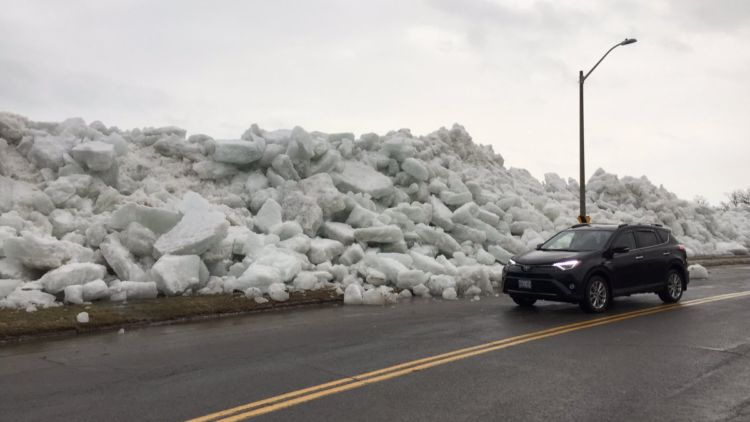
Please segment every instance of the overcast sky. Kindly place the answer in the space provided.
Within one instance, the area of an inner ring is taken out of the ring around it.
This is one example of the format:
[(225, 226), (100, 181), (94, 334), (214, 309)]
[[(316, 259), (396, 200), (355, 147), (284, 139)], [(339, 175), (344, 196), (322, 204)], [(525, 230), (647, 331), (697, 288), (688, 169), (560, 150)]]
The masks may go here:
[(35, 120), (59, 120), (75, 116), (125, 128), (174, 125), (220, 138), (236, 138), (255, 121), (267, 130), (299, 125), (309, 130), (383, 133), (406, 126), (419, 135), (458, 122), (466, 127), (478, 143), (490, 144), (505, 157), (507, 167), (526, 168), (540, 180), (547, 171), (578, 178), (578, 70), (588, 70), (608, 48), (626, 37), (638, 38), (638, 43), (617, 48), (586, 81), (587, 175), (600, 167), (619, 175), (644, 175), (689, 200), (700, 194), (718, 205), (727, 192), (750, 185), (750, 0), (600, 1), (378, 0), (228, 1), (0, 1), (0, 110), (16, 112)]

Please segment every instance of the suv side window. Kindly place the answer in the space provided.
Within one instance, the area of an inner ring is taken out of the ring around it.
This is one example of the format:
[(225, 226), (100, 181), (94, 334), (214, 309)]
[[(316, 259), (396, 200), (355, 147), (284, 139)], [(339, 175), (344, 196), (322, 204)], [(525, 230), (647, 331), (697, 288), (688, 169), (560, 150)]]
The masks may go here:
[(633, 232), (629, 231), (628, 232), (624, 232), (618, 235), (612, 245), (613, 248), (618, 247), (626, 247), (631, 250), (636, 249), (636, 244)]
[(665, 243), (669, 241), (670, 237), (670, 231), (665, 229), (656, 229), (656, 231), (661, 239), (662, 243)]
[(657, 245), (657, 244), (661, 243), (654, 231), (646, 230), (640, 230), (636, 232), (636, 236), (638, 247), (641, 248)]

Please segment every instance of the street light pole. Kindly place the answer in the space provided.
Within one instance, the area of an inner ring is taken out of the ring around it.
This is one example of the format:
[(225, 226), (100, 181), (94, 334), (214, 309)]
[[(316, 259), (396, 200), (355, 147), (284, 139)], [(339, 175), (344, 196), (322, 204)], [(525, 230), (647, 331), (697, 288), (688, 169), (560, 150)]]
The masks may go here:
[(580, 186), (579, 199), (580, 211), (578, 220), (580, 224), (589, 222), (587, 218), (586, 210), (585, 191), (585, 165), (584, 142), (584, 107), (583, 103), (584, 99), (584, 76), (583, 71), (579, 71), (579, 151), (580, 179), (579, 188)]
[(579, 72), (579, 147), (580, 159), (579, 157), (580, 171), (580, 190), (579, 197), (580, 213), (578, 219), (579, 223), (587, 223), (590, 221), (586, 213), (585, 194), (585, 168), (584, 145), (584, 82), (594, 70), (612, 50), (619, 46), (635, 43), (638, 40), (626, 38), (626, 39), (610, 48), (588, 72), (584, 75), (583, 71)]

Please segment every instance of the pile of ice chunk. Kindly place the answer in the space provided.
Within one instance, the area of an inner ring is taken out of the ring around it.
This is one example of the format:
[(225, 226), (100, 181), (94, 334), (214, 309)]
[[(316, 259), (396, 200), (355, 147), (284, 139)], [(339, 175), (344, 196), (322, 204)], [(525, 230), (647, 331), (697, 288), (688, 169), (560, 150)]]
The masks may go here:
[(699, 264), (693, 264), (688, 267), (689, 275), (690, 279), (694, 279), (695, 280), (700, 279), (704, 279), (708, 278), (709, 274), (706, 268)]
[[(415, 138), (407, 129), (381, 135), (311, 132), (301, 129), (266, 131), (254, 125), (237, 139), (218, 140), (174, 127), (122, 130), (96, 122), (87, 125), (81, 118), (57, 123), (35, 122), (16, 115), (0, 112), (0, 307), (28, 309), (101, 300), (134, 300), (164, 296), (239, 292), (258, 302), (287, 300), (291, 292), (335, 288), (348, 304), (384, 305), (413, 297), (472, 298), (491, 293), (501, 278), (503, 263), (576, 221), (578, 183), (548, 173), (542, 183), (523, 170), (504, 167), (504, 160), (489, 147), (477, 145), (460, 125)], [(649, 222), (665, 224), (685, 244), (690, 254), (747, 254), (750, 243), (750, 210), (740, 208), (724, 211), (683, 200), (643, 178), (619, 177), (598, 170), (589, 181), (587, 200), (593, 221), (618, 223)]]

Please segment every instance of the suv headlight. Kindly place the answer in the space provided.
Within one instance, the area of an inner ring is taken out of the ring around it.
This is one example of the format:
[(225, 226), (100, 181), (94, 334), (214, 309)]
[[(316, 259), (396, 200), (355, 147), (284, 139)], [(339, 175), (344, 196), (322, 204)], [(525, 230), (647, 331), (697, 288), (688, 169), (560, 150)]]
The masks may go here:
[(553, 266), (560, 269), (564, 271), (572, 269), (579, 265), (581, 261), (577, 260), (567, 260), (569, 261), (564, 261), (553, 264)]
[(516, 262), (512, 259), (508, 259), (508, 261), (507, 265), (516, 265)]

